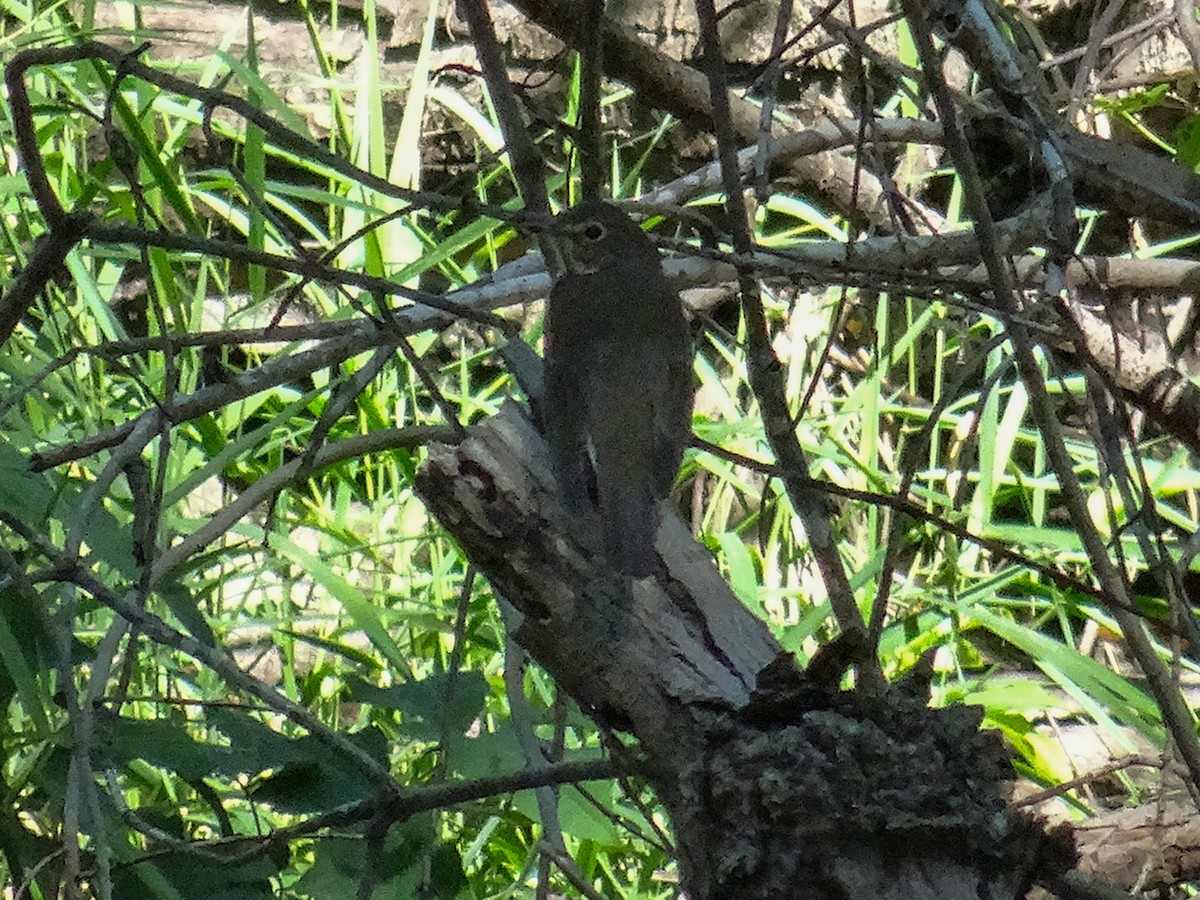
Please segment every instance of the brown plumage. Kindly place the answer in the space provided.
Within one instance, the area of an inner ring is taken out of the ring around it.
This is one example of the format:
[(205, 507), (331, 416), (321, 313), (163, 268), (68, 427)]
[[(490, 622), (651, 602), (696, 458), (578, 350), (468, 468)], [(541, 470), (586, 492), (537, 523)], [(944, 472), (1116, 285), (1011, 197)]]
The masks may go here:
[(557, 232), (568, 269), (552, 289), (547, 320), (546, 382), (545, 401), (547, 432), (554, 472), (569, 506), (580, 511), (588, 506), (589, 441), (594, 455), (597, 492), (607, 553), (622, 574), (645, 578), (653, 569), (658, 501), (667, 495), (678, 471), (692, 424), (692, 346), (679, 298), (665, 279), (657, 251), (641, 229), (621, 211), (608, 204), (588, 202), (561, 216), (562, 229)]

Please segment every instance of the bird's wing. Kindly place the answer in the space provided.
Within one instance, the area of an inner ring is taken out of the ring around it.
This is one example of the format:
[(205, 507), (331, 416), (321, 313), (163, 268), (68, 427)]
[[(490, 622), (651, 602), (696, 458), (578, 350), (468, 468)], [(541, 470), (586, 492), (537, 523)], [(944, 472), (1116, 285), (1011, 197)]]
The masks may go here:
[(684, 451), (691, 434), (694, 390), (693, 379), (693, 346), (685, 321), (680, 311), (677, 321), (670, 321), (660, 354), (661, 384), (657, 392), (654, 415), (655, 433), (653, 484), (655, 497), (662, 498), (668, 494), (678, 474)]
[(545, 357), (545, 392), (544, 403), (547, 440), (550, 452), (552, 469), (563, 497), (571, 509), (580, 510), (587, 509), (590, 466), (587, 454), (588, 429), (584, 373), (577, 357), (577, 351), (562, 328), (556, 339), (554, 325), (556, 287), (551, 295), (550, 312), (547, 323), (548, 342)]
[(646, 382), (654, 375), (643, 370), (641, 379), (629, 380), (611, 372), (603, 385), (594, 385), (590, 415), (598, 423), (592, 434), (596, 465), (596, 479), (607, 554), (624, 574), (639, 578), (652, 574), (654, 558), (654, 540), (658, 525), (657, 502), (653, 492), (653, 387)]

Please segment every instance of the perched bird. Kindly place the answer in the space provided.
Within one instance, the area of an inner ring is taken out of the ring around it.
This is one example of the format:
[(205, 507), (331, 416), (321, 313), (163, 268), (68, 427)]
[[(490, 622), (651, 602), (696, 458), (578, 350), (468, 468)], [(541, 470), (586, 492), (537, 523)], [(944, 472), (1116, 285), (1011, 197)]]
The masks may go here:
[(545, 418), (554, 474), (569, 506), (579, 512), (589, 507), (589, 442), (595, 463), (595, 480), (607, 554), (622, 574), (640, 578), (651, 574), (654, 558), (653, 543), (658, 524), (657, 503), (667, 494), (677, 474), (690, 432), (693, 394), (691, 341), (680, 300), (665, 278), (658, 253), (643, 231), (624, 213), (608, 203), (585, 203), (560, 216), (561, 228), (555, 230), (567, 269), (551, 290), (547, 320)]

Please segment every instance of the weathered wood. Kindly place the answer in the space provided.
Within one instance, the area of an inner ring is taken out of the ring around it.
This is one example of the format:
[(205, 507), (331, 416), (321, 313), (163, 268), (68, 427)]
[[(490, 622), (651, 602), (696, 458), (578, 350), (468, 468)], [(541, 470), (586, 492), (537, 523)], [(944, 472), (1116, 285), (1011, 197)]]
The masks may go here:
[(469, 430), (467, 439), (454, 447), (434, 445), (416, 484), (431, 509), (502, 596), (524, 614), (515, 636), (581, 705), (607, 724), (636, 735), (652, 781), (673, 820), (684, 887), (691, 900), (810, 898), (1002, 898), (1023, 896), (1044, 840), (1038, 826), (1006, 809), (1004, 782), (1010, 773), (998, 735), (979, 732), (980, 712), (966, 707), (930, 711), (923, 687), (895, 686), (878, 695), (839, 689), (852, 654), (837, 660), (838, 643), (804, 673), (729, 589), (709, 557), (668, 509), (656, 543), (663, 565), (653, 578), (625, 583), (608, 569), (594, 517), (571, 518), (559, 503), (541, 437), (514, 404)]

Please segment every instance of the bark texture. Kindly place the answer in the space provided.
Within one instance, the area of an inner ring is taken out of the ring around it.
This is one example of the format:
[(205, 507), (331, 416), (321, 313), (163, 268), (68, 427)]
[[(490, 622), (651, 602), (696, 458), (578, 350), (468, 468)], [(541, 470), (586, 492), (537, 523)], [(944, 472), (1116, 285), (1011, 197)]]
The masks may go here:
[(979, 714), (969, 707), (930, 710), (923, 685), (896, 685), (880, 693), (839, 690), (842, 676), (855, 659), (855, 649), (837, 640), (801, 672), (760, 621), (731, 593), (706, 552), (666, 508), (656, 543), (661, 565), (650, 580), (624, 581), (607, 568), (595, 515), (572, 519), (559, 504), (542, 439), (519, 408), (510, 404), (500, 414), (470, 429), (467, 440), (453, 447), (435, 445), (418, 479), (418, 490), (500, 595), (524, 614), (515, 636), (597, 719), (637, 737), (652, 782), (673, 819), (684, 889), (691, 900), (779, 898), (1001, 898), (1022, 896), (1047, 857), (1040, 827), (1006, 808), (1007, 760), (996, 734), (978, 731)]

